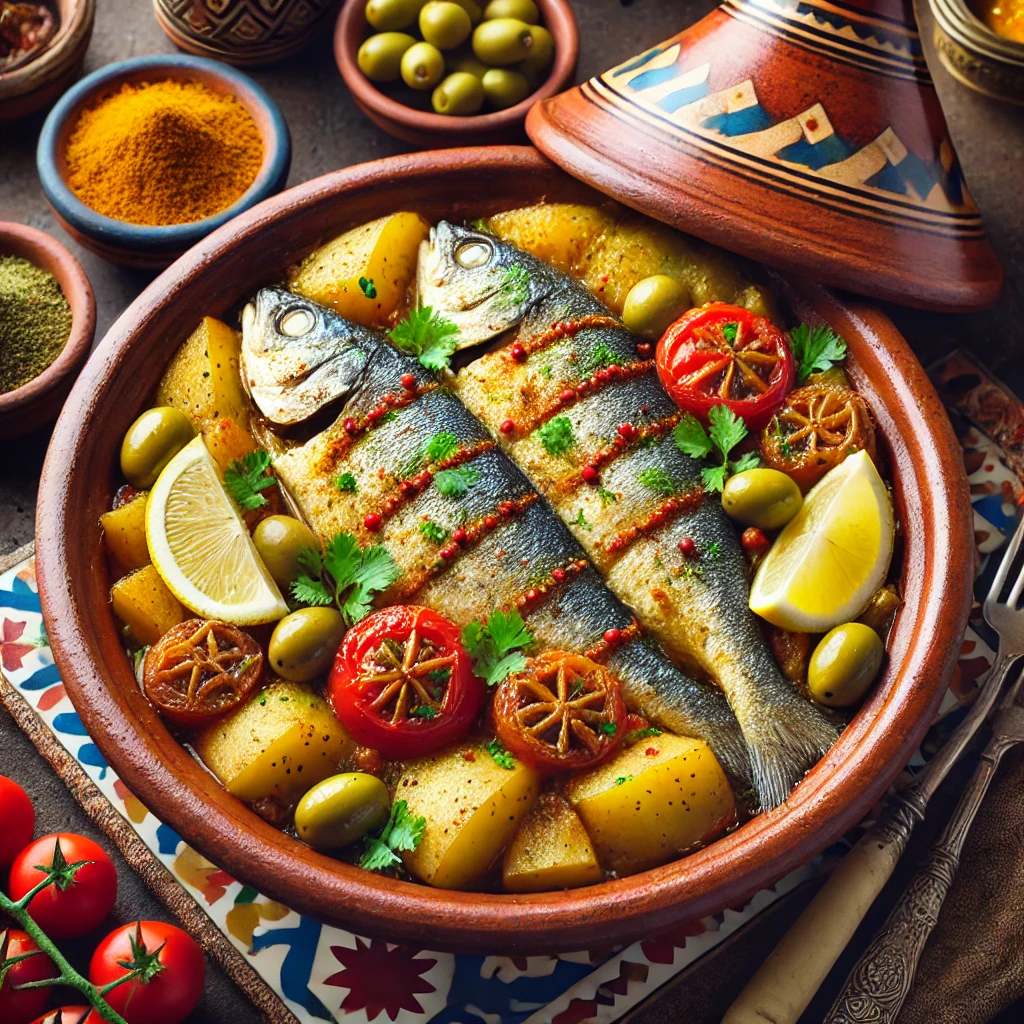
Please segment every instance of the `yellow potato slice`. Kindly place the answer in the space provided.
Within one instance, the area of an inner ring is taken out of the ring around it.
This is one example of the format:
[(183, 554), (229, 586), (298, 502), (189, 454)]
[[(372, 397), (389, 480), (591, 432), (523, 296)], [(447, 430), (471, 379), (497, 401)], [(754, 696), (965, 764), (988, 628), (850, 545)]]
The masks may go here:
[(100, 518), (100, 523), (104, 533), (104, 540), (108, 550), (120, 567), (127, 571), (138, 569), (151, 563), (145, 533), (145, 514), (147, 495), (143, 493), (121, 507), (105, 513)]
[(113, 612), (129, 629), (141, 645), (152, 645), (169, 629), (188, 618), (188, 614), (181, 604), (165, 584), (154, 566), (148, 565), (115, 582), (110, 593)]

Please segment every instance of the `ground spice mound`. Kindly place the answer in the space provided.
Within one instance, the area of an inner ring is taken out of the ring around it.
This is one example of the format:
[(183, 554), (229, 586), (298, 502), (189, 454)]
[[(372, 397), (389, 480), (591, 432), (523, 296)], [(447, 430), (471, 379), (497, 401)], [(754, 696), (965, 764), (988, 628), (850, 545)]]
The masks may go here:
[(236, 98), (213, 91), (199, 82), (164, 81), (123, 85), (119, 91), (105, 96), (82, 112), (73, 130), (66, 150), (67, 184), (82, 202), (105, 216), (137, 225), (159, 226), (193, 222), (220, 212), (240, 198), (256, 178), (263, 158), (262, 138), (253, 119)]

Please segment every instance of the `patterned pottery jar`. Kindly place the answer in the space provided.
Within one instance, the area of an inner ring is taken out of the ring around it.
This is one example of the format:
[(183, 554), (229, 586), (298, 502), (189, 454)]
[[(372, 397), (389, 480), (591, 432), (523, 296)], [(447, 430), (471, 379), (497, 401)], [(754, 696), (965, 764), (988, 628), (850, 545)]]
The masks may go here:
[(332, 19), (341, 0), (153, 0), (156, 17), (162, 29), (177, 46), (189, 52), (242, 66), (260, 65), (274, 62), (295, 54), (311, 42)]

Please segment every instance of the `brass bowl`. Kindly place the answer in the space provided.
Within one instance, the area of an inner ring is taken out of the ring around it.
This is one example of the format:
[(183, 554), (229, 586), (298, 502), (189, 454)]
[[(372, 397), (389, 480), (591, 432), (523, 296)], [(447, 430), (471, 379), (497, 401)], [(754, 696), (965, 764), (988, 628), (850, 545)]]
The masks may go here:
[(987, 96), (1017, 104), (1024, 104), (1024, 45), (998, 35), (982, 22), (964, 0), (929, 0), (935, 18), (934, 43), (941, 62), (958, 81)]

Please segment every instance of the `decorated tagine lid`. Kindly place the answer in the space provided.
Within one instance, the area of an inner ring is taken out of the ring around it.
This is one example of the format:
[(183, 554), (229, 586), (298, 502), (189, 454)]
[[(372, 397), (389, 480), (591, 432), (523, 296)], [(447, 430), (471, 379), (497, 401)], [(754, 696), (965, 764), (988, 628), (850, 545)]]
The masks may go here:
[(576, 88), (533, 106), (525, 126), (535, 145), (566, 170), (629, 205), (725, 248), (826, 283), (905, 304), (943, 310), (975, 310), (997, 301), (1003, 275), (965, 183), (924, 57), (910, 0), (727, 0), (689, 29)]

